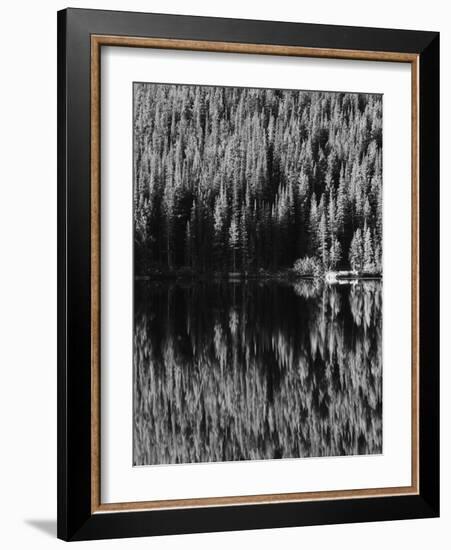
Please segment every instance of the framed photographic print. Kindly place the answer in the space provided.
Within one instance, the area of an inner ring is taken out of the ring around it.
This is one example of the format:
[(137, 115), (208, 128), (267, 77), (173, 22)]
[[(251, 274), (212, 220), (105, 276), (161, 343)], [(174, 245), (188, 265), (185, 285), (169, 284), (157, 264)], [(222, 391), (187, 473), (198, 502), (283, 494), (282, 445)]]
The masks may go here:
[(59, 198), (58, 537), (74, 540), (432, 517), (439, 514), (439, 361), (438, 357), (439, 33), (89, 10), (67, 9), (58, 13), (58, 188)]

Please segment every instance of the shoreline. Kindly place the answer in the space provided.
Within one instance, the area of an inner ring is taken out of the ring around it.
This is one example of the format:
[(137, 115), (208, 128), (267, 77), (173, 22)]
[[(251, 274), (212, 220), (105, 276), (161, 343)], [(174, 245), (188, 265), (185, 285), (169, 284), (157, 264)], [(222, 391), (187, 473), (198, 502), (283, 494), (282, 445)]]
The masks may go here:
[(372, 274), (342, 275), (338, 272), (329, 272), (319, 275), (299, 275), (292, 272), (265, 272), (257, 273), (229, 272), (225, 273), (215, 272), (191, 273), (177, 272), (156, 272), (148, 274), (135, 275), (133, 280), (142, 281), (166, 281), (171, 280), (175, 281), (179, 280), (204, 281), (233, 281), (256, 280), (272, 280), (288, 282), (307, 281), (316, 281), (331, 284), (349, 283), (363, 281), (382, 281), (384, 275), (380, 274)]

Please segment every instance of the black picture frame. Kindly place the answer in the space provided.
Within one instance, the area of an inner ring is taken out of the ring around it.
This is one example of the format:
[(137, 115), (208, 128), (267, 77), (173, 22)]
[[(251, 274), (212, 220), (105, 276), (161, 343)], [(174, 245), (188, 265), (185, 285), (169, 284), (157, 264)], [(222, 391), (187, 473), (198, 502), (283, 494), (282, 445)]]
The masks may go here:
[[(65, 540), (80, 540), (283, 527), (309, 525), (437, 517), (439, 513), (439, 33), (431, 32), (336, 26), (76, 9), (58, 11), (58, 537)], [(91, 507), (91, 231), (90, 223), (91, 133), (90, 100), (92, 35), (106, 35), (293, 46), (339, 50), (418, 54), (419, 66), (419, 346), (419, 494), (412, 495), (210, 507), (93, 513)]]

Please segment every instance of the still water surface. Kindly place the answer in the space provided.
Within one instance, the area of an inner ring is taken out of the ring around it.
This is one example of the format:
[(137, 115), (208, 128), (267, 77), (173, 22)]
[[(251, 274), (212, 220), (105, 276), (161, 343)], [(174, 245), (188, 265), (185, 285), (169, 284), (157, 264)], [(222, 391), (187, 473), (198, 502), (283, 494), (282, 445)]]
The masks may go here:
[(301, 281), (296, 284), (272, 280), (196, 282), (135, 281), (134, 371), (134, 438), (133, 463), (139, 465), (371, 454), (382, 453), (382, 283), (377, 281), (360, 282), (356, 284), (330, 285), (312, 281)]

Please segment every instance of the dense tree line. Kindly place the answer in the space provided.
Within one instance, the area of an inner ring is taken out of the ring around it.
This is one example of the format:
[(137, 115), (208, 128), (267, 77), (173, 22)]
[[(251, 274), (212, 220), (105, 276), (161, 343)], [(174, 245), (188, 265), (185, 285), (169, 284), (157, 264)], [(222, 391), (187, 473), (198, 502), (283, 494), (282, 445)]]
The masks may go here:
[(134, 230), (136, 274), (145, 274), (155, 270), (172, 271), (184, 268), (194, 272), (278, 270), (292, 267), (296, 260), (303, 259), (322, 270), (338, 268), (380, 272), (382, 249), (382, 99), (380, 95), (152, 84), (139, 83), (134, 86)]

